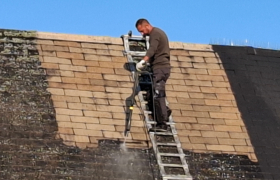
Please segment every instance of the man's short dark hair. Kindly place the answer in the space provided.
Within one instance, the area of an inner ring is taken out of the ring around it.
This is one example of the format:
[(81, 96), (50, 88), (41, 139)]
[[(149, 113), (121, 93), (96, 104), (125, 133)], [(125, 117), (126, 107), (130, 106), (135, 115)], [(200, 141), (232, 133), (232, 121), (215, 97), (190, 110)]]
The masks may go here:
[(150, 24), (148, 20), (143, 18), (139, 19), (138, 19), (135, 26), (136, 26), (137, 29), (138, 25), (143, 25), (141, 24), (146, 23)]

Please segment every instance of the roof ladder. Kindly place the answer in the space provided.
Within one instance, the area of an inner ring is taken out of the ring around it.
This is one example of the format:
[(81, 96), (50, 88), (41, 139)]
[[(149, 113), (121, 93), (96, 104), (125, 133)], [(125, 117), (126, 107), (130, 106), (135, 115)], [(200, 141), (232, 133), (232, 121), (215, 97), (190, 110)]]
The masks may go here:
[[(145, 122), (146, 127), (149, 133), (149, 135), (157, 161), (161, 175), (163, 180), (192, 180), (192, 176), (190, 175), (188, 166), (185, 158), (186, 156), (183, 151), (175, 126), (175, 122), (173, 121), (172, 114), (169, 118), (168, 126), (170, 126), (170, 131), (164, 132), (152, 132), (148, 130), (157, 123), (152, 119), (153, 112), (148, 109), (148, 102), (145, 98), (147, 95), (147, 91), (140, 88), (138, 93), (134, 92), (135, 95), (139, 94), (138, 95), (139, 100), (141, 104), (141, 108), (144, 112)], [(131, 31), (126, 35), (122, 35), (124, 46), (124, 54), (127, 58), (128, 62), (131, 66), (130, 70), (132, 74), (134, 81), (136, 87), (139, 84), (140, 87), (141, 80), (147, 72), (142, 73), (135, 70), (135, 63), (139, 62), (145, 55), (146, 51), (149, 47), (149, 37), (135, 36), (132, 35)], [(149, 84), (152, 86), (152, 83)], [(130, 122), (127, 124), (131, 124)]]

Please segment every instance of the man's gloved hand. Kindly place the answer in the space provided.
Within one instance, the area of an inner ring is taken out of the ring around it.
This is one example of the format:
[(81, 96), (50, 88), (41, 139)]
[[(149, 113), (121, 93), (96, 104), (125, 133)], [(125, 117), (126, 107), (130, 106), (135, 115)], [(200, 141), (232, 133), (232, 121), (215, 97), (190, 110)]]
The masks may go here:
[(147, 63), (146, 62), (145, 60), (142, 60), (136, 64), (136, 68), (138, 71), (142, 71), (145, 67)]

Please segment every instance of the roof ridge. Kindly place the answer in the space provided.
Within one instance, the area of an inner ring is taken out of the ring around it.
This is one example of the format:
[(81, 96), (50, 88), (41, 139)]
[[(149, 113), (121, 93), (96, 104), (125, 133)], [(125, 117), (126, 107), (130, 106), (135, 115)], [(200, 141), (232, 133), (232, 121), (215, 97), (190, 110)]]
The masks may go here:
[[(121, 38), (106, 36), (99, 36), (85, 35), (69, 34), (61, 33), (41, 32), (37, 32), (37, 38), (40, 39), (57, 40), (70, 41), (87, 42), (107, 44), (112, 44), (123, 45), (123, 42)], [(172, 42), (171, 40), (170, 44), (170, 48), (173, 49), (180, 49), (198, 51), (213, 51), (212, 47), (211, 45), (203, 44), (188, 43), (178, 42)]]

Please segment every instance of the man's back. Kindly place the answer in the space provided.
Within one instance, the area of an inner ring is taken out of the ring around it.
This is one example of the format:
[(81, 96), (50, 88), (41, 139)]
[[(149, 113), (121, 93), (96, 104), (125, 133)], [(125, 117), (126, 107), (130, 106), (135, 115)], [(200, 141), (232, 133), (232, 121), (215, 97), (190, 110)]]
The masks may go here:
[(167, 36), (164, 31), (156, 27), (153, 27), (152, 31), (150, 33), (150, 37), (149, 44), (150, 42), (150, 47), (148, 50), (146, 55), (150, 57), (150, 61), (153, 68), (154, 69), (162, 68), (166, 67), (170, 67), (170, 54), (169, 41)]
[(167, 36), (164, 31), (158, 28), (154, 27), (145, 19), (139, 19), (136, 23), (136, 27), (139, 32), (143, 35), (150, 35), (150, 46), (146, 54), (141, 61), (136, 64), (136, 69), (140, 71), (146, 66), (146, 62), (149, 61), (152, 66), (153, 72), (152, 77), (154, 96), (153, 95), (154, 101), (153, 100), (154, 105), (157, 124), (152, 128), (148, 131), (159, 131), (163, 132), (168, 130), (167, 122), (169, 121), (169, 117), (172, 111), (166, 106), (166, 97), (165, 86), (168, 79), (170, 75), (171, 68), (170, 63), (170, 53), (169, 42)]

